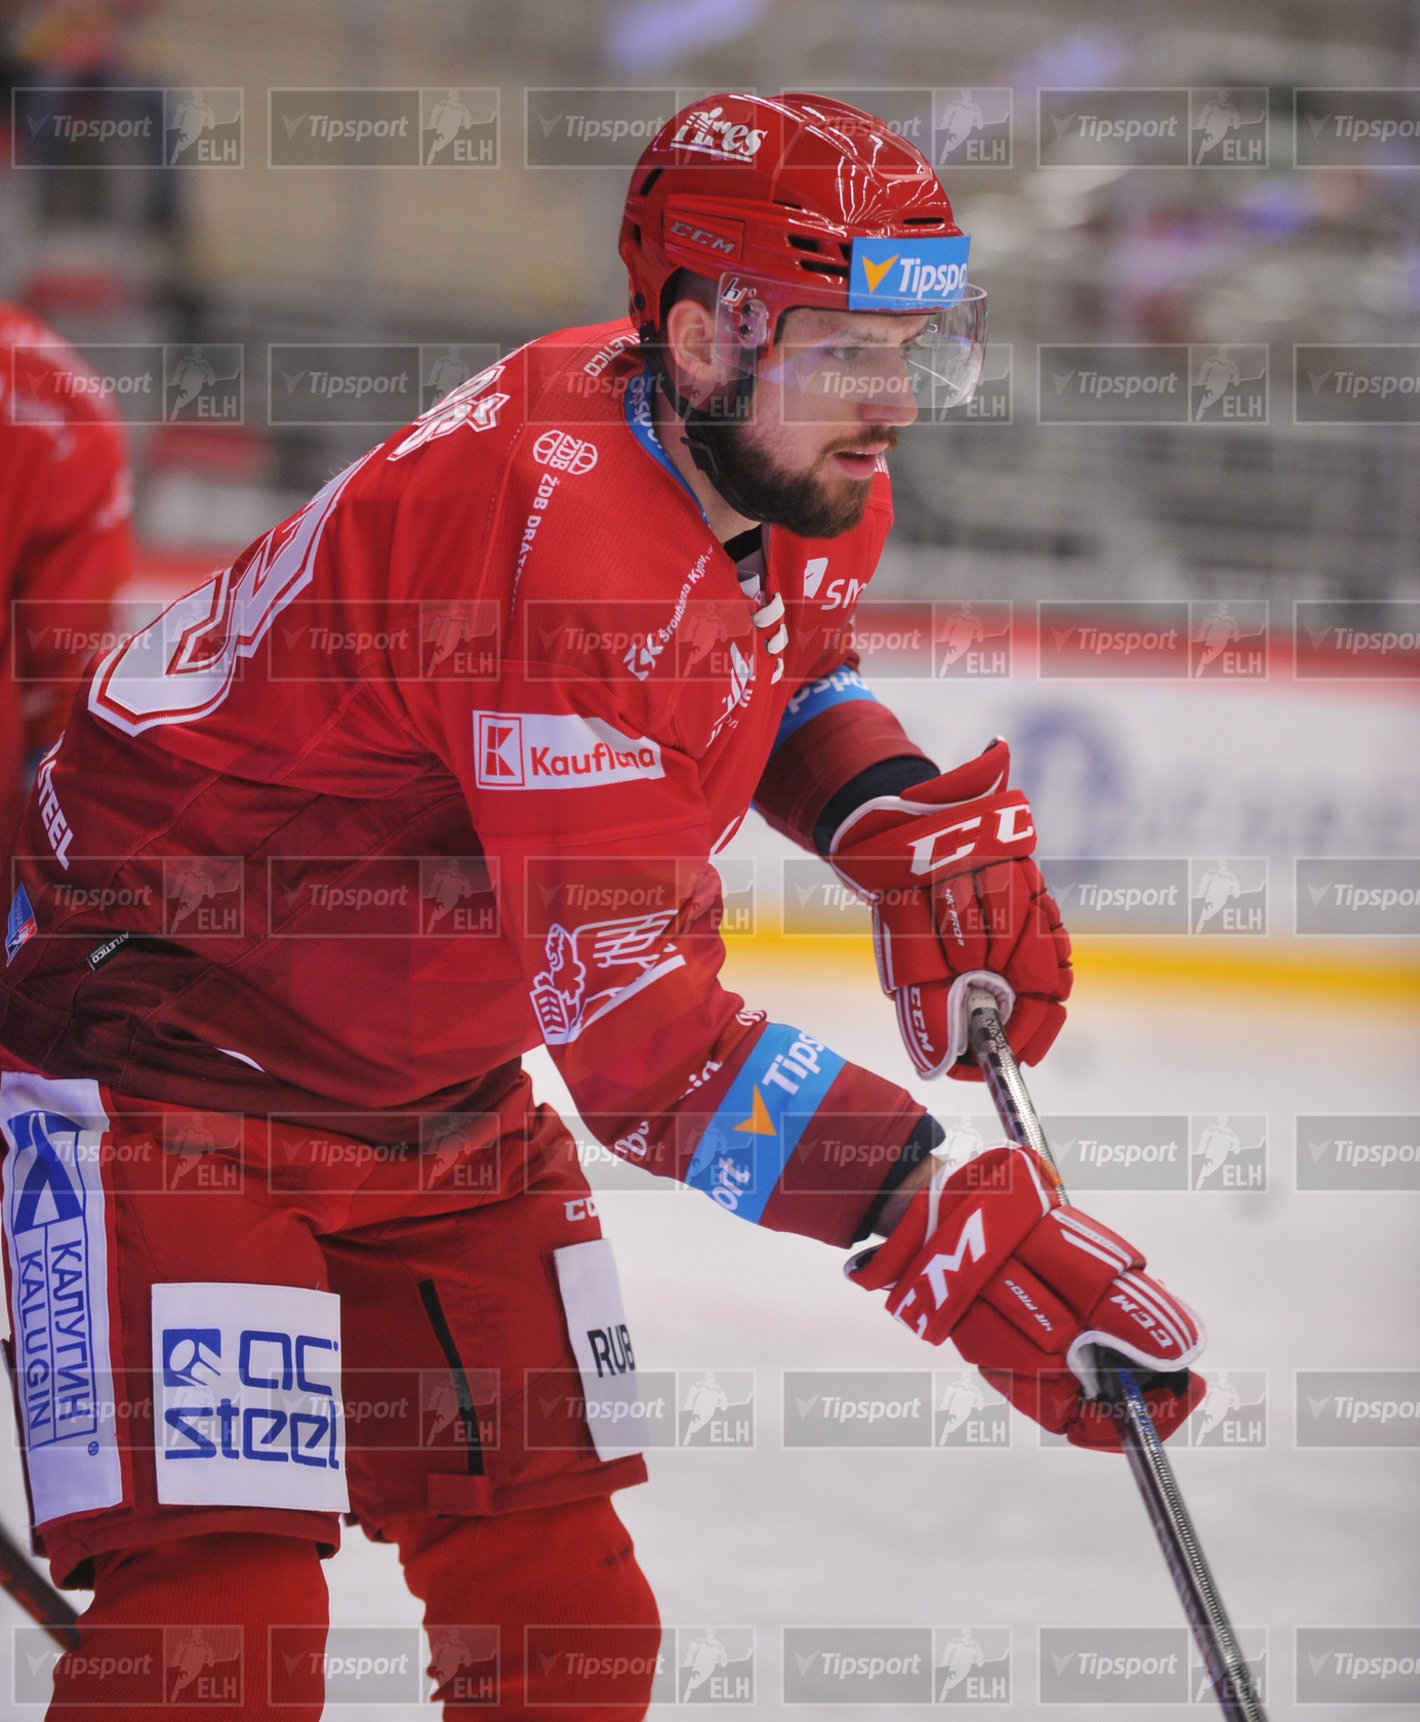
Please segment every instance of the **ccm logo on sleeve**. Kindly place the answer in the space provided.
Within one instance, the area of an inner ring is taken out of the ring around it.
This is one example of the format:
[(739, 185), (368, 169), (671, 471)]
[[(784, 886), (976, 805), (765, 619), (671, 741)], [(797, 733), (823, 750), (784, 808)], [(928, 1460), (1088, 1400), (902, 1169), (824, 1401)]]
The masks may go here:
[(603, 720), (571, 714), (504, 714), (478, 711), (474, 713), (475, 782), (482, 788), (513, 790), (596, 786), (663, 778), (664, 774), (659, 743), (649, 738), (625, 735)]

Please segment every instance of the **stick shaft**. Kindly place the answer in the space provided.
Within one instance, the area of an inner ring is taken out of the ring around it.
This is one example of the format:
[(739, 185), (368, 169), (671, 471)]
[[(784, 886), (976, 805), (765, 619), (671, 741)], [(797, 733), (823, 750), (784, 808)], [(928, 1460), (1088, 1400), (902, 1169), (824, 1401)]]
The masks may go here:
[[(1168, 1459), (1131, 1370), (1123, 1359), (1106, 1352), (1098, 1358), (1125, 1452), (1226, 1722), (1266, 1722), (1265, 1714)], [(1059, 1178), (1059, 1170), (999, 1020), (994, 997), (982, 988), (969, 995), (970, 1046), (987, 1084), (1000, 1119), (1011, 1139), (1038, 1152)]]
[(23, 1551), (0, 1525), (0, 1587), (65, 1650), (77, 1649), (79, 1644), (78, 1615), (70, 1605), (35, 1569)]

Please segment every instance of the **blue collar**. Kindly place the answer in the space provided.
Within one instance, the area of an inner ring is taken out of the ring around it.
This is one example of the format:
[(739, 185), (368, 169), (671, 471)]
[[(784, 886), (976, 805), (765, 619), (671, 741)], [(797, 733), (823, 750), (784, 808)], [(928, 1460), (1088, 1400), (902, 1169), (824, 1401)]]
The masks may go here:
[(643, 449), (664, 467), (690, 497), (703, 519), (707, 518), (692, 488), (668, 457), (654, 427), (653, 407), (656, 391), (656, 380), (648, 365), (629, 379), (624, 395), (624, 411), (628, 427)]

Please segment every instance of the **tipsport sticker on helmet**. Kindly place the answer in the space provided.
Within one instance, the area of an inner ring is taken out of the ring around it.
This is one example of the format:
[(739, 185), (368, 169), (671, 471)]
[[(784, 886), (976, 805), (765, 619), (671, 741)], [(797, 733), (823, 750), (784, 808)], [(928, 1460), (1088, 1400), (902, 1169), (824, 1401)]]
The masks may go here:
[(955, 235), (911, 239), (857, 238), (853, 239), (849, 283), (849, 310), (925, 310), (958, 302), (967, 284), (969, 236)]

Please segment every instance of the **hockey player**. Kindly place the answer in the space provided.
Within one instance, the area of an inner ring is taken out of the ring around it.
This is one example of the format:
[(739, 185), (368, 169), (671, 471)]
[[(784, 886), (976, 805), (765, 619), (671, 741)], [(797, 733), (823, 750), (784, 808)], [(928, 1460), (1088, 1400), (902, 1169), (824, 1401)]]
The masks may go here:
[[(883, 1233), (851, 1272), (930, 1342), (948, 1336), (1022, 1410), (1086, 1446), (1116, 1444), (1107, 1411), (1087, 1399), (1093, 1339), (1134, 1357), (1161, 1429), (1172, 1430), (1194, 1402), (1195, 1321), (1116, 1235), (1063, 1208), (1042, 1165), (1023, 1149), (990, 1148), (953, 1172), (930, 1157), (941, 1132), (911, 1095), (723, 989), (716, 854), (751, 805), (873, 899), (883, 981), (918, 1069), (972, 1075), (960, 1023), (964, 975), (990, 971), (1019, 1055), (1038, 1060), (1062, 1024), (1069, 945), (1031, 857), (1035, 833), (1002, 744), (943, 775), (856, 674), (842, 602), (868, 584), (891, 517), (884, 455), (916, 412), (915, 375), (966, 396), (981, 365), (981, 298), (965, 282), (966, 244), (928, 162), (875, 118), (824, 97), (719, 95), (670, 120), (635, 170), (621, 234), (633, 319), (545, 337), (468, 380), (135, 638), (99, 660), (21, 830), (0, 1023), (5, 1216), (28, 1468), (40, 1543), (59, 1581), (95, 1587), (83, 1631), (117, 1646), (155, 1620), (242, 1625), (245, 1715), (317, 1716), (325, 1608), (319, 1564), (347, 1507), (369, 1535), (394, 1543), (432, 1632), (499, 1627), (497, 1715), (642, 1716), (657, 1661), (658, 1616), (608, 1495), (645, 1475), (622, 1415), (636, 1400), (634, 1347), (570, 1134), (530, 1093), (519, 1055), (545, 1043), (595, 1135), (637, 1165), (693, 1185), (738, 1218), (843, 1246)], [(58, 1667), (53, 1718), (95, 1718), (134, 1692), (81, 1651)], [(223, 1115), (204, 1188), (165, 1185), (163, 1144), (195, 1111)], [(476, 603), (498, 617), (497, 652), (428, 654), (426, 621)], [(437, 919), (424, 909), (452, 858), (478, 890)], [(343, 1402), (392, 1406), (378, 1434), (345, 1432)], [(458, 1408), (436, 1447), (420, 1425), (438, 1383)], [(78, 1335), (92, 1364), (66, 1391), (52, 1385)], [(700, 605), (722, 633), (706, 653)]]
[(123, 430), (101, 392), (100, 382), (71, 348), (30, 312), (0, 301), (0, 844), (7, 852), (26, 789), (41, 756), (58, 735), (85, 662), (102, 643), (110, 623), (113, 594), (132, 569), (130, 474)]

